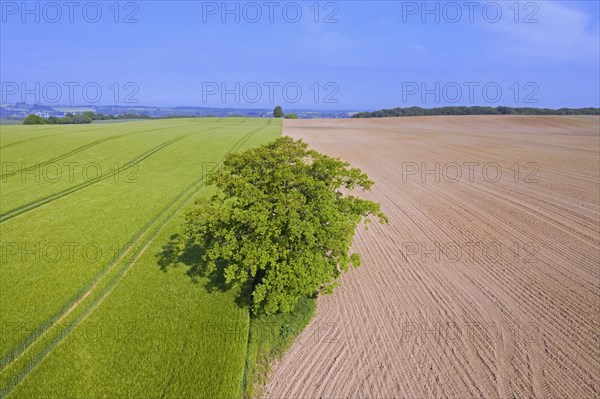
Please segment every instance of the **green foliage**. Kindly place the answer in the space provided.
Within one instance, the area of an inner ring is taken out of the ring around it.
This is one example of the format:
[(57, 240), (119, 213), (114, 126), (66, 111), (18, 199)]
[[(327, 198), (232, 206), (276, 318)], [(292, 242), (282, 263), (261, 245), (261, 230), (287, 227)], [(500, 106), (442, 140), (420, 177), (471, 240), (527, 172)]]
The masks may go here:
[(284, 113), (281, 106), (277, 106), (274, 108), (273, 117), (276, 118), (282, 118), (284, 115)]
[(33, 114), (29, 114), (23, 121), (23, 125), (37, 125), (46, 124), (46, 120), (43, 118), (37, 115)]
[[(89, 120), (90, 122), (93, 120), (97, 118), (97, 116), (94, 112), (90, 111), (87, 111), (83, 113), (83, 118), (87, 121)], [(86, 122), (86, 123), (90, 123), (88, 122)]]
[(137, 114), (127, 113), (119, 115), (106, 115), (101, 113), (97, 114), (91, 111), (86, 111), (85, 113), (79, 114), (68, 113), (62, 118), (51, 116), (46, 119), (34, 114), (28, 115), (23, 121), (23, 125), (38, 124), (88, 124), (95, 120), (112, 120), (135, 119), (153, 119), (145, 114)]
[(283, 136), (274, 142), (240, 154), (231, 154), (225, 159), (223, 167), (209, 177), (208, 183), (215, 185), (220, 191), (209, 200), (200, 202), (187, 214), (182, 236), (182, 249), (194, 245), (203, 249), (203, 260), (208, 271), (222, 273), (227, 284), (248, 287), (251, 291), (253, 312), (271, 314), (291, 311), (300, 297), (317, 293), (330, 293), (335, 286), (340, 273), (360, 264), (360, 256), (349, 252), (356, 226), (366, 217), (377, 216), (380, 222), (388, 222), (378, 204), (341, 192), (356, 189), (369, 190), (373, 184), (364, 173), (344, 162), (308, 149), (305, 143)]
[(298, 115), (294, 113), (289, 114), (285, 115), (285, 119), (298, 119)]
[(315, 298), (301, 297), (292, 313), (281, 313), (274, 315), (262, 315), (250, 318), (250, 327), (246, 363), (243, 398), (261, 397), (260, 392), (262, 386), (266, 383), (271, 364), (282, 356), (298, 335), (309, 323), (316, 309), (316, 302)]
[(563, 108), (555, 110), (554, 109), (521, 107), (505, 107), (507, 106), (492, 107), (470, 106), (472, 107), (460, 106), (452, 106), (448, 107), (427, 108), (415, 107), (387, 109), (371, 112), (363, 112), (355, 114), (351, 117), (356, 118), (398, 117), (413, 116), (461, 115), (600, 115), (600, 108), (581, 108), (577, 109)]

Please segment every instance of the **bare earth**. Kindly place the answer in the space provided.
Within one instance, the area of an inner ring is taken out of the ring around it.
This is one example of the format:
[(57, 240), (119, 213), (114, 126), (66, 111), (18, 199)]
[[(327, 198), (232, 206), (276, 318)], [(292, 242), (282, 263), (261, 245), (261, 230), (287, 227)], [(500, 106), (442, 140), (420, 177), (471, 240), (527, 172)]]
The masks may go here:
[(275, 365), (262, 395), (267, 398), (530, 398), (599, 398), (600, 390), (600, 118), (589, 117), (466, 116), (462, 117), (429, 117), (358, 120), (310, 120), (286, 121), (284, 134), (303, 139), (319, 151), (339, 157), (366, 171), (376, 185), (365, 196), (381, 203), (391, 222), (386, 226), (372, 224), (368, 231), (360, 226), (353, 248), (362, 255), (363, 265), (345, 275), (334, 295), (319, 298), (317, 315), (280, 362)]

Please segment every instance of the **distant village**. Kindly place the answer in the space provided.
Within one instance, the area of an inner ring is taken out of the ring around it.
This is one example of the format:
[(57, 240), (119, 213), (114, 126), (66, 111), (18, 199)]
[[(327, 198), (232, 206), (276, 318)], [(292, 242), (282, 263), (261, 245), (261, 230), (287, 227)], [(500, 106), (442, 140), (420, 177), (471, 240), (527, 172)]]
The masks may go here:
[[(113, 115), (134, 114), (142, 114), (152, 118), (171, 117), (232, 117), (236, 116), (253, 117), (273, 117), (273, 109), (246, 109), (224, 108), (186, 107), (155, 107), (133, 106), (50, 106), (42, 104), (33, 104), (17, 103), (15, 104), (0, 104), (0, 119), (21, 120), (31, 114), (37, 115), (43, 118), (55, 117), (60, 118), (64, 117), (69, 113), (75, 115), (90, 111), (99, 114)], [(302, 119), (325, 118), (348, 118), (357, 112), (344, 111), (295, 110), (291, 109), (286, 111), (292, 112)]]

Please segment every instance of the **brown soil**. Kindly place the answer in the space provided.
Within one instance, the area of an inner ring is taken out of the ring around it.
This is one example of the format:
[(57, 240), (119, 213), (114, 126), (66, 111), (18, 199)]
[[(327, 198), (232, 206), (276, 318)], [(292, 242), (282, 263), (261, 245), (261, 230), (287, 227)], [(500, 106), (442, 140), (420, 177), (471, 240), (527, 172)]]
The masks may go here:
[(368, 230), (359, 227), (353, 248), (362, 255), (363, 266), (344, 275), (335, 294), (319, 298), (317, 316), (273, 369), (263, 395), (267, 398), (482, 398), (599, 398), (600, 390), (600, 117), (465, 116), (370, 119), (366, 120), (298, 120), (285, 122), (284, 134), (303, 139), (319, 151), (339, 157), (364, 170), (377, 184), (363, 196), (379, 202), (391, 220), (389, 225), (372, 224)]

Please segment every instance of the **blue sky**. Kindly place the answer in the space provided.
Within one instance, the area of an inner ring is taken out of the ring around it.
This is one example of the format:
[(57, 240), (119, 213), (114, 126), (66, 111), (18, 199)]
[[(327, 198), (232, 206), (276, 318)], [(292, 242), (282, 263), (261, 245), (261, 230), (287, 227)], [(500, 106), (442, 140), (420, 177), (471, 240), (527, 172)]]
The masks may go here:
[(78, 2), (71, 9), (62, 2), (29, 2), (24, 10), (22, 2), (1, 1), (0, 27), (2, 102), (37, 101), (52, 104), (84, 104), (86, 99), (101, 105), (183, 105), (246, 108), (269, 108), (280, 103), (285, 108), (370, 110), (398, 106), (491, 105), (558, 107), (600, 106), (600, 54), (599, 7), (597, 1), (479, 2), (436, 2), (366, 1), (234, 2), (154, 1), (120, 2), (116, 8), (114, 1)]

